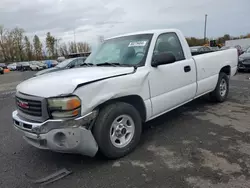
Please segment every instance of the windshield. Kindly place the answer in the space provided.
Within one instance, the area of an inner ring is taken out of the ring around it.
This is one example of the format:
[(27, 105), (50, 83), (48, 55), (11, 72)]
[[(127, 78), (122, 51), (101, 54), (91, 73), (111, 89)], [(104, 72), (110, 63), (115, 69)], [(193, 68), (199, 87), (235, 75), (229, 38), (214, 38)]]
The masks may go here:
[(90, 63), (96, 65), (106, 63), (116, 63), (124, 65), (132, 66), (137, 65), (144, 65), (146, 59), (147, 53), (153, 34), (141, 34), (139, 35), (134, 35), (121, 37), (117, 38), (109, 39), (103, 42), (101, 46), (93, 53), (86, 59), (85, 63)]
[(72, 59), (67, 59), (63, 61), (57, 65), (55, 66), (59, 68), (64, 68), (76, 58), (70, 58)]

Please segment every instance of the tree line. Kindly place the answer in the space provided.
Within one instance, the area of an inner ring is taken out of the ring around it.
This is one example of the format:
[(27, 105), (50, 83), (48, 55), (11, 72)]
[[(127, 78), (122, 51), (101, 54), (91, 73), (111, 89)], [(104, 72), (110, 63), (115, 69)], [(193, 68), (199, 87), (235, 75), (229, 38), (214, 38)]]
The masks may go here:
[[(228, 35), (230, 34), (225, 34), (224, 36), (213, 39), (214, 40), (216, 40), (216, 43), (221, 46), (223, 46), (225, 43), (225, 41), (230, 40), (241, 39), (250, 38), (250, 32), (249, 34), (243, 35), (238, 36), (238, 37)], [(201, 46), (205, 44), (209, 44), (209, 39), (205, 39), (205, 40), (204, 42), (204, 38), (186, 37), (188, 38), (186, 38), (189, 45), (190, 46)]]
[[(92, 47), (86, 42), (77, 42), (69, 41), (68, 43), (62, 42), (62, 39), (54, 37), (49, 31), (46, 35), (46, 38), (43, 44), (38, 36), (34, 35), (32, 39), (25, 35), (24, 29), (17, 27), (13, 29), (8, 29), (0, 25), (0, 61), (5, 62), (15, 62), (37, 60), (50, 59), (54, 59), (60, 56), (66, 56), (71, 53), (84, 52), (90, 52)], [(243, 35), (236, 37), (228, 35), (230, 34), (225, 34), (224, 36), (216, 38), (217, 44), (224, 45), (225, 41), (235, 39), (239, 39), (250, 38), (250, 32), (249, 34)], [(205, 39), (192, 37), (186, 37), (187, 41), (190, 46), (200, 46), (205, 44), (209, 44), (209, 39), (203, 40)]]
[(46, 35), (44, 43), (40, 40), (39, 36), (35, 35), (32, 38), (25, 35), (25, 30), (18, 27), (11, 29), (4, 28), (4, 26), (0, 25), (0, 62), (13, 62), (30, 61), (35, 60), (54, 59), (60, 56), (66, 56), (71, 53), (84, 52), (90, 52), (92, 47), (86, 42), (75, 42), (69, 41), (68, 43), (62, 42), (62, 39), (54, 37), (49, 31)]

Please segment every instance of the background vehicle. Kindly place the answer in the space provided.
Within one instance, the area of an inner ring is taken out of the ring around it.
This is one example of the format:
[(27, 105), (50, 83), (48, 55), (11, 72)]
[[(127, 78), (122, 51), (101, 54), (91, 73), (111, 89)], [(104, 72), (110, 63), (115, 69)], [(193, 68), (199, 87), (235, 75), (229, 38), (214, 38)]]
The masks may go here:
[(4, 63), (0, 63), (0, 67), (4, 68), (2, 69), (7, 69), (7, 65)]
[(0, 69), (0, 74), (4, 74), (4, 70), (1, 66)]
[[(132, 33), (111, 38), (104, 41), (99, 48), (88, 57), (81, 68), (66, 70), (27, 80), (17, 86), (16, 98), (17, 102), (17, 109), (12, 115), (15, 128), (23, 134), (26, 141), (37, 148), (63, 152), (78, 153), (84, 155), (94, 156), (98, 150), (107, 157), (112, 159), (122, 157), (135, 149), (139, 142), (142, 130), (142, 122), (146, 122), (206, 94), (213, 100), (217, 102), (226, 101), (229, 90), (229, 78), (237, 72), (237, 50), (233, 49), (203, 54), (201, 53), (193, 57), (184, 35), (177, 29), (165, 29)], [(40, 86), (46, 86), (46, 90)]]
[(86, 58), (84, 57), (80, 57), (76, 58), (73, 58), (65, 60), (57, 65), (58, 66), (48, 69), (37, 72), (34, 76), (38, 76), (43, 74), (53, 72), (62, 70), (72, 68), (79, 66), (84, 63), (84, 62)]
[(24, 71), (31, 70), (29, 62), (23, 62), (19, 63), (21, 64), (21, 71)]
[(192, 46), (194, 47), (190, 47), (191, 52), (194, 56), (195, 55), (203, 53), (208, 53), (213, 51), (208, 47), (204, 46)]
[(43, 66), (43, 69), (47, 69), (48, 67), (47, 63), (45, 62), (47, 61), (41, 61), (41, 65)]
[(56, 67), (54, 66), (58, 65), (58, 62), (55, 60), (45, 60), (44, 62), (47, 66), (47, 68)]
[(12, 71), (15, 71), (17, 68), (16, 69), (17, 63), (12, 63), (8, 65), (7, 68)]
[(66, 58), (62, 56), (63, 57), (58, 57), (57, 60), (59, 63), (65, 60)]
[(58, 65), (59, 63), (59, 62), (55, 60), (51, 60), (51, 66), (54, 67)]
[(18, 65), (16, 65), (16, 69), (17, 71), (21, 71), (22, 69), (22, 62), (15, 63)]
[(68, 54), (69, 55), (65, 58), (70, 58), (83, 57), (87, 57), (92, 53), (90, 52), (82, 52), (78, 53), (74, 53)]
[(243, 39), (229, 40), (225, 42), (225, 46), (228, 47), (233, 47), (240, 46), (242, 50), (243, 49), (244, 49), (246, 50), (249, 46), (250, 48), (250, 38), (246, 38), (248, 39)]
[(213, 51), (219, 51), (221, 49), (218, 47), (208, 47)]
[(241, 71), (249, 71), (250, 69), (250, 46), (243, 54), (239, 56), (239, 61), (238, 70)]
[(44, 69), (43, 68), (43, 64), (40, 63), (42, 62), (35, 61), (31, 61), (33, 62), (29, 62), (31, 70), (36, 71)]

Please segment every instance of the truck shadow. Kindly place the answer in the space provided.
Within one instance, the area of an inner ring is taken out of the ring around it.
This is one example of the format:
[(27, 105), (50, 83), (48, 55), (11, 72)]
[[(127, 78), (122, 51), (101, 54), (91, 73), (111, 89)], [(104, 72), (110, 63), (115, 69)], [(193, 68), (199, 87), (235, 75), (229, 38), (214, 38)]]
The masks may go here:
[[(143, 124), (143, 132), (141, 137), (141, 141), (137, 149), (145, 145), (149, 142), (149, 137), (152, 137), (157, 134), (157, 128), (160, 128), (167, 132), (170, 129), (175, 125), (168, 122), (170, 122), (178, 118), (183, 115), (183, 112), (196, 110), (197, 108), (201, 108), (209, 104), (213, 105), (213, 103), (209, 102), (203, 98), (199, 98), (185, 105), (167, 113), (153, 120)], [(40, 160), (41, 160), (46, 163), (52, 163), (56, 162), (57, 166), (69, 168), (74, 169), (74, 167), (78, 168), (81, 166), (85, 168), (83, 169), (93, 168), (93, 166), (96, 166), (109, 163), (113, 161), (112, 160), (110, 161), (104, 158), (103, 156), (99, 155), (93, 158), (85, 156), (73, 154), (66, 154), (58, 153), (47, 151), (42, 151), (38, 150), (36, 151), (40, 153)]]

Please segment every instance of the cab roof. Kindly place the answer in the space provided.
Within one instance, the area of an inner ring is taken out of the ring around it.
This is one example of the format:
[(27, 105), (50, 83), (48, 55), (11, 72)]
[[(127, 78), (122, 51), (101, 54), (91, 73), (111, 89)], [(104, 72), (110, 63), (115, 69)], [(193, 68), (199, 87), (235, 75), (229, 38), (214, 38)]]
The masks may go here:
[(105, 39), (106, 40), (116, 38), (127, 36), (142, 34), (158, 34), (170, 32), (181, 32), (177, 29), (157, 29), (155, 30), (149, 30), (141, 31), (130, 33), (123, 34), (112, 37)]

